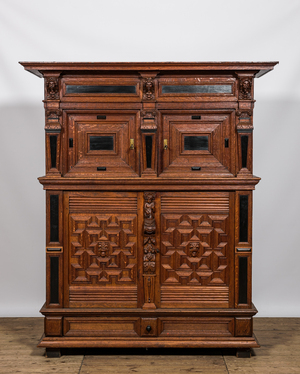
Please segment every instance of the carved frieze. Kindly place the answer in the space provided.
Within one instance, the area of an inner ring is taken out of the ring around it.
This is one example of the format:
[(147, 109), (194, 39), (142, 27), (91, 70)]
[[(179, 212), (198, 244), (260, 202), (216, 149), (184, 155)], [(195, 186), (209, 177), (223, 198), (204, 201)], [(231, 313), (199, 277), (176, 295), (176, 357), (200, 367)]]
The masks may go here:
[(45, 78), (46, 92), (46, 99), (49, 100), (59, 100), (59, 79), (55, 77), (47, 77), (49, 78)]
[(143, 79), (143, 100), (154, 100), (155, 98), (154, 89), (155, 91), (154, 81), (152, 77), (148, 77)]
[(252, 93), (251, 95), (252, 87), (252, 82), (250, 78), (244, 78), (240, 80), (239, 89), (239, 100), (251, 100), (252, 98)]

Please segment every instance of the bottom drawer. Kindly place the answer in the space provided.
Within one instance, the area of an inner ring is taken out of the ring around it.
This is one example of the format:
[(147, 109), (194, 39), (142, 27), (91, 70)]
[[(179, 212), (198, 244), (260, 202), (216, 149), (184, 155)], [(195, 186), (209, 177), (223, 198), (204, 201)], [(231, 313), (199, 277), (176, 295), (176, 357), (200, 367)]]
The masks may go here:
[(67, 337), (139, 337), (177, 337), (229, 337), (234, 336), (234, 318), (208, 318), (202, 317), (168, 317), (150, 318), (128, 317), (65, 317), (63, 325), (63, 335)]
[(138, 337), (137, 331), (139, 331), (140, 323), (140, 318), (136, 317), (115, 317), (107, 318), (77, 317), (64, 317), (64, 327), (63, 331), (65, 336), (88, 337)]
[(159, 325), (161, 332), (159, 336), (164, 337), (171, 337), (188, 336), (193, 337), (234, 336), (234, 318), (195, 318), (191, 317), (185, 318), (169, 317), (164, 318), (159, 318)]

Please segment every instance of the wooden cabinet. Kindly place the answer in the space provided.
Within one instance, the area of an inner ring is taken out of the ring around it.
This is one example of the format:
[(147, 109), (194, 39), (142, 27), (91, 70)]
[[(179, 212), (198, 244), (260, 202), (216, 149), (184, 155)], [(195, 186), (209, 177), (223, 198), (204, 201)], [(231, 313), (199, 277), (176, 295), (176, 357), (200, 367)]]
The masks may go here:
[(41, 312), (45, 317), (45, 333), (39, 345), (49, 350), (72, 347), (227, 347), (245, 349), (259, 347), (252, 333), (252, 318), (257, 311), (252, 303), (251, 290), (252, 226), (252, 191), (260, 180), (252, 173), (252, 146), (254, 91), (254, 79), (273, 69), (275, 62), (252, 63), (35, 63), (21, 63), (27, 70), (45, 79), (45, 95), (46, 175), (39, 179), (47, 194), (46, 216), (47, 298)]

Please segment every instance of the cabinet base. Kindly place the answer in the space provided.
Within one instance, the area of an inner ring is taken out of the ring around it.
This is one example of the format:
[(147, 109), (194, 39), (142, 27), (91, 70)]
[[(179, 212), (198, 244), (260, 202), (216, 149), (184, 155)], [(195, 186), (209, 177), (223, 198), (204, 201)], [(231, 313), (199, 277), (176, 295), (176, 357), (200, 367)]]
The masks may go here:
[(220, 338), (186, 339), (182, 338), (174, 340), (157, 338), (140, 339), (105, 338), (107, 339), (87, 338), (46, 337), (44, 335), (37, 347), (43, 347), (49, 349), (58, 350), (61, 348), (235, 348), (240, 349), (238, 357), (242, 357), (241, 355), (252, 348), (258, 348), (260, 347), (254, 336), (245, 338), (230, 338), (224, 339)]
[(42, 308), (41, 312), (45, 315), (45, 332), (38, 346), (48, 349), (57, 350), (64, 348), (224, 348), (239, 349), (238, 356), (249, 355), (249, 349), (259, 347), (252, 330), (252, 318), (257, 312), (253, 304), (251, 309), (187, 309), (183, 310), (171, 309), (144, 310), (138, 309), (94, 309), (64, 308), (58, 309)]

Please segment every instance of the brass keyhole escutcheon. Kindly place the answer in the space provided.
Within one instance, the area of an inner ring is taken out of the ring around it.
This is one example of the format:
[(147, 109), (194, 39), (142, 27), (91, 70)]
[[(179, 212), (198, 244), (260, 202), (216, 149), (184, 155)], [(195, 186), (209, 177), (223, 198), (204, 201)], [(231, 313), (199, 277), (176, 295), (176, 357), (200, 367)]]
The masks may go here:
[(168, 148), (168, 140), (166, 139), (164, 139), (164, 150), (167, 150)]
[(130, 139), (130, 149), (133, 150), (134, 148), (134, 139)]

